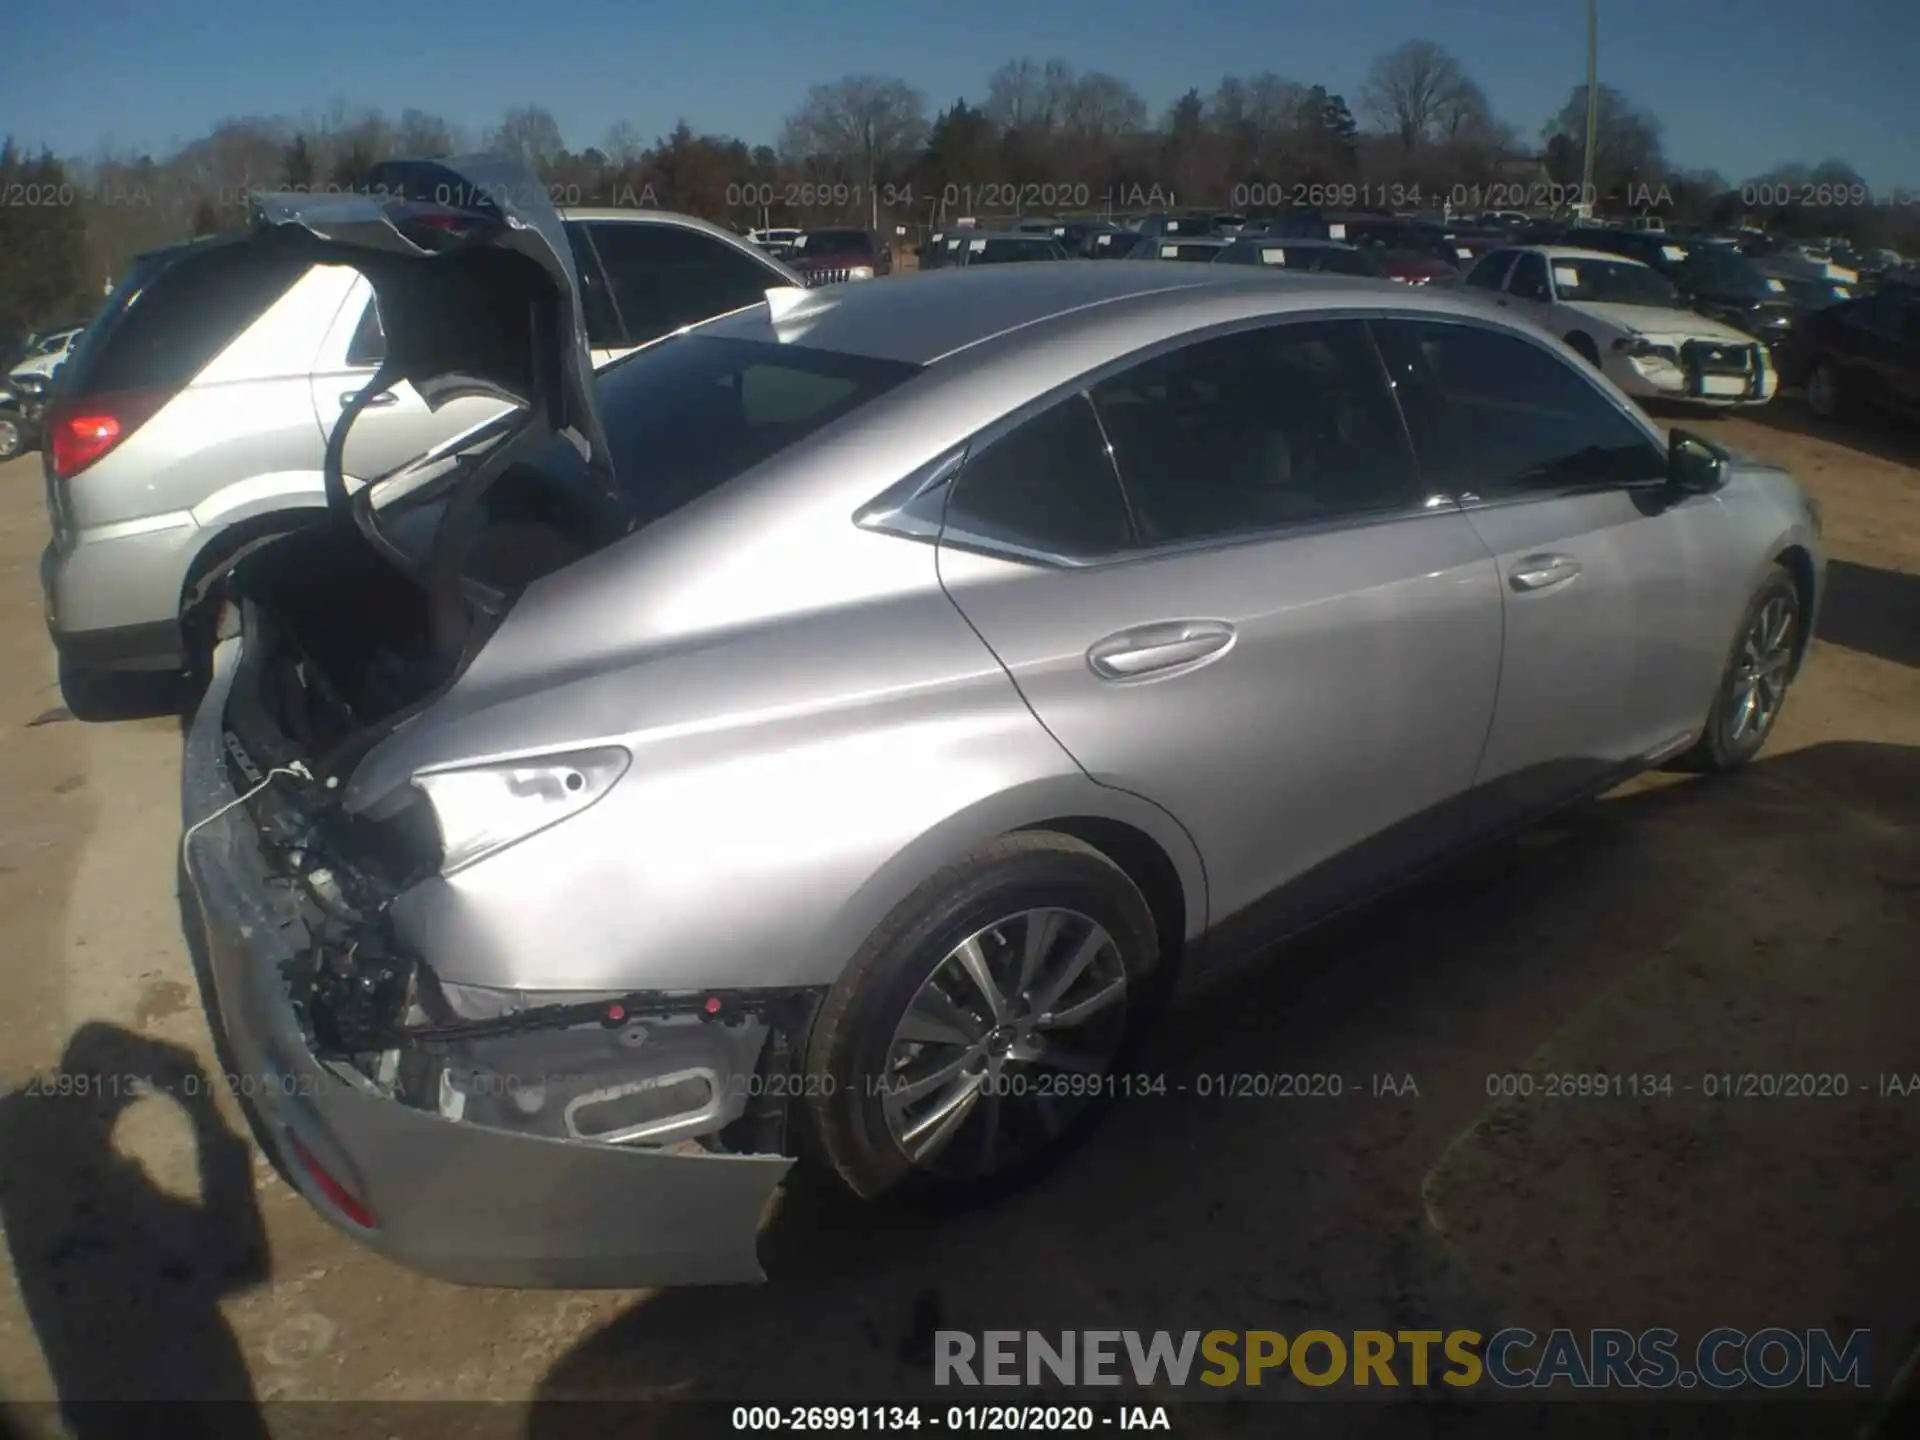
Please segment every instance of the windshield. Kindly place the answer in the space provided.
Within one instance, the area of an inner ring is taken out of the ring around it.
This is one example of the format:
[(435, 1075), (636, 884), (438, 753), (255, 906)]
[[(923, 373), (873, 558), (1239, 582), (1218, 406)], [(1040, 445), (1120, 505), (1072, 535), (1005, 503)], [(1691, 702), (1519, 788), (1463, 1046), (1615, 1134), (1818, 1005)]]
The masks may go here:
[(1787, 290), (1781, 277), (1770, 276), (1750, 260), (1725, 255), (1709, 255), (1696, 258), (1685, 272), (1689, 283), (1710, 293), (1759, 301), (1781, 298)]
[(1062, 253), (1050, 239), (1025, 239), (1007, 238), (971, 242), (969, 264), (1007, 263), (1050, 260)]
[(827, 229), (807, 232), (796, 237), (792, 242), (793, 253), (810, 255), (832, 253), (869, 253), (871, 249), (871, 238), (865, 231), (850, 229)]
[(1678, 294), (1670, 282), (1648, 267), (1630, 262), (1601, 260), (1587, 257), (1557, 257), (1551, 261), (1555, 294), (1563, 302), (1612, 303), (1675, 308), (1680, 305)]
[(786, 344), (687, 334), (642, 350), (600, 372), (598, 393), (618, 489), (630, 522), (637, 528), (681, 507), (882, 395), (919, 372), (916, 365)]
[(1361, 276), (1377, 277), (1381, 275), (1380, 267), (1365, 254), (1356, 250), (1330, 246), (1319, 250), (1316, 258), (1309, 258), (1307, 263), (1314, 269), (1330, 273)]

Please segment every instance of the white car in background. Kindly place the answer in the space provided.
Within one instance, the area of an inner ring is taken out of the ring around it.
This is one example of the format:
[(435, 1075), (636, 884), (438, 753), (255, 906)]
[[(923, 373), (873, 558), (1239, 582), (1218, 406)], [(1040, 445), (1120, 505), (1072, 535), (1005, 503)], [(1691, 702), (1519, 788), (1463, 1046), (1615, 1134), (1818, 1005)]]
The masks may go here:
[(8, 373), (12, 377), (43, 375), (51, 377), (71, 352), (82, 333), (82, 328), (72, 328), (33, 337), (29, 342), (26, 354)]
[(1527, 318), (1583, 355), (1630, 395), (1720, 407), (1764, 404), (1775, 395), (1780, 380), (1764, 344), (1745, 332), (1687, 309), (1672, 283), (1648, 265), (1614, 254), (1567, 246), (1531, 246), (1496, 250), (1482, 257), (1460, 282), (1462, 291)]

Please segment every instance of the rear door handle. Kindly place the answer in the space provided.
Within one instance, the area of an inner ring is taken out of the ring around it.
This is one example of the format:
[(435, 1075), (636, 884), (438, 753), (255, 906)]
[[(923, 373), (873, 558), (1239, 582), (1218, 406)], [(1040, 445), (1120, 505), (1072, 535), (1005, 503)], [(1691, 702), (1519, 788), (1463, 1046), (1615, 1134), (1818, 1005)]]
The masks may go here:
[(1529, 556), (1520, 560), (1510, 575), (1510, 583), (1515, 590), (1525, 592), (1538, 591), (1572, 580), (1582, 569), (1577, 560), (1569, 556), (1546, 554)]
[[(389, 390), (378, 393), (367, 400), (363, 408), (378, 408), (397, 404), (398, 397), (393, 391)], [(354, 403), (362, 392), (356, 391), (341, 393), (339, 400), (340, 405), (343, 409)]]
[(1090, 668), (1103, 679), (1121, 681), (1142, 678), (1188, 667), (1222, 655), (1229, 648), (1235, 635), (1232, 627), (1224, 622), (1196, 620), (1157, 623), (1124, 631), (1097, 642), (1086, 652)]

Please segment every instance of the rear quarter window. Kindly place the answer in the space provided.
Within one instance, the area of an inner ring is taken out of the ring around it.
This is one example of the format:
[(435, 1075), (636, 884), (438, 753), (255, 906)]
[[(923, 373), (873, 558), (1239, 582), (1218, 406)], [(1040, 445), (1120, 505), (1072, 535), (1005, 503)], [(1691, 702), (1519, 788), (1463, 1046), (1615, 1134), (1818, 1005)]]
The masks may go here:
[(276, 302), (308, 268), (306, 261), (265, 247), (223, 243), (137, 268), (97, 322), (86, 331), (68, 365), (74, 394), (181, 388)]

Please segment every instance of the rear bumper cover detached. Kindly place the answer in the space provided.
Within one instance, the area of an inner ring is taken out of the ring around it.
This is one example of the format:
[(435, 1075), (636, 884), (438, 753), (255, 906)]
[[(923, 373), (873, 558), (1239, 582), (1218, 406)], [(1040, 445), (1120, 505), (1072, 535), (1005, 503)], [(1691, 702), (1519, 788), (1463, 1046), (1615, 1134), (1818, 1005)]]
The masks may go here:
[[(214, 677), (190, 731), (183, 767), (187, 876), (202, 921), (217, 1008), (246, 1097), (296, 1185), (324, 1216), (355, 1239), (413, 1269), (459, 1283), (530, 1287), (629, 1287), (754, 1281), (764, 1278), (757, 1259), (757, 1235), (791, 1160), (779, 1155), (682, 1154), (509, 1132), (413, 1109), (390, 1098), (349, 1068), (318, 1060), (306, 1041), (281, 972), (296, 958), (297, 921), (285, 912), (252, 823), (237, 797), (223, 760), (224, 717), (241, 641), (228, 639), (216, 651)], [(374, 1227), (357, 1224), (305, 1167), (302, 1150), (362, 1204)]]

